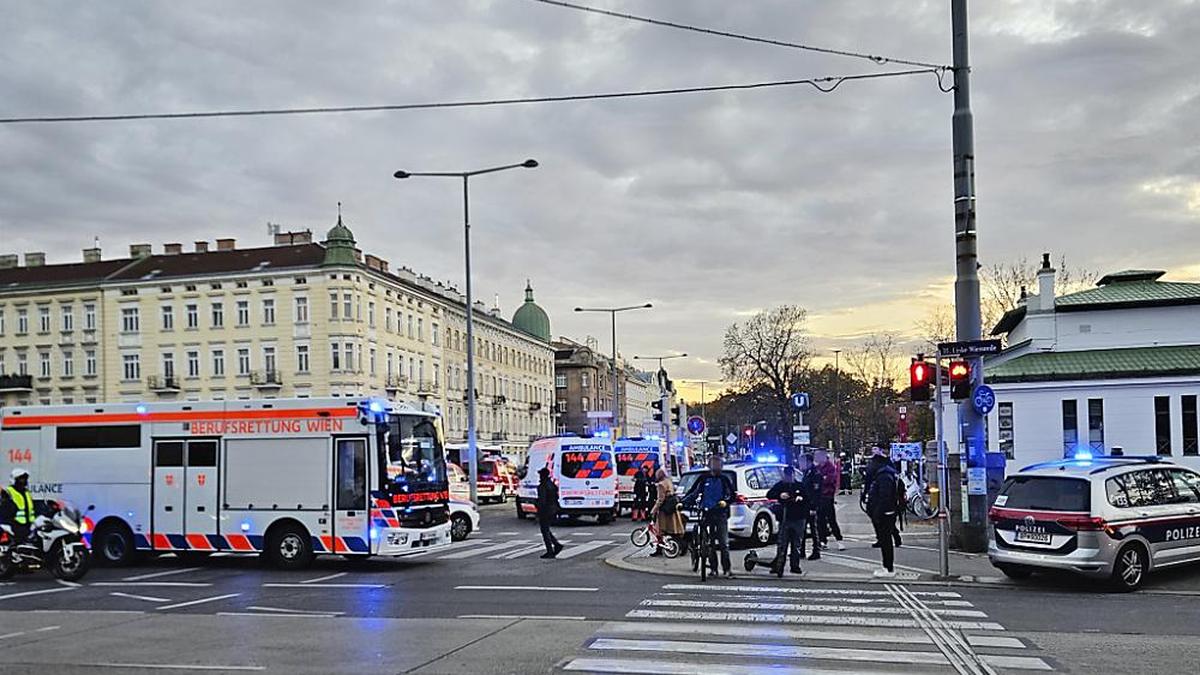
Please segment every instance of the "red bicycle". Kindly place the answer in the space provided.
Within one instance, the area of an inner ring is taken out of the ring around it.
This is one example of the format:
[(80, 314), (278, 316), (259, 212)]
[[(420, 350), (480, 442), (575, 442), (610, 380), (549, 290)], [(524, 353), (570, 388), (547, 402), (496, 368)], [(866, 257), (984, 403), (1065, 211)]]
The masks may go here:
[(645, 547), (652, 544), (661, 550), (667, 558), (677, 558), (683, 551), (677, 538), (663, 534), (654, 521), (635, 529), (630, 534), (631, 543), (638, 547)]

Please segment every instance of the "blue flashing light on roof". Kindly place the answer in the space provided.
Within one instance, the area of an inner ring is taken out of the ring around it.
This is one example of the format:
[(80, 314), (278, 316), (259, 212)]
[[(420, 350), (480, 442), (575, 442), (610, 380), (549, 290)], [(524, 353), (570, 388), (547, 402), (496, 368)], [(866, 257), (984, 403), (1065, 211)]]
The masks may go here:
[(135, 409), (137, 414), (142, 415), (146, 415), (148, 411), (147, 407), (143, 404), (138, 404)]
[(763, 453), (755, 456), (755, 461), (762, 463), (776, 463), (779, 461), (778, 456), (772, 453)]
[(1090, 451), (1081, 449), (1076, 451), (1074, 455), (1074, 460), (1085, 461), (1089, 461), (1093, 459), (1093, 455)]
[(377, 400), (372, 400), (369, 404), (369, 410), (373, 413), (379, 414), (384, 412), (385, 408), (384, 404)]
[(595, 436), (599, 438), (608, 438), (609, 436), (609, 432), (607, 431), (602, 431), (595, 432)]

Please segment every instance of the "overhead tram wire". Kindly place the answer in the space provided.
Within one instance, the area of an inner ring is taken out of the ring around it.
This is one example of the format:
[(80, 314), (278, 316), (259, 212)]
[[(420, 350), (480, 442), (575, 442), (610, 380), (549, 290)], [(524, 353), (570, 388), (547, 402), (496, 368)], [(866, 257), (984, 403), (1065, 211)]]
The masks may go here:
[(30, 116), (0, 118), (0, 124), (38, 124), (156, 120), (332, 114), (491, 107), (514, 105), (653, 97), (659, 96), (751, 90), (808, 85), (823, 93), (831, 92), (845, 82), (932, 74), (940, 82), (947, 69), (940, 67), (925, 68), (846, 75), (722, 85), (718, 85), (551, 96), (396, 104), (294, 108), (276, 108), (98, 115)]
[(755, 36), (657, 19), (558, 0), (532, 0), (533, 2), (638, 22), (681, 30), (769, 45), (868, 60), (880, 65), (888, 63), (928, 68), (950, 69), (949, 65), (902, 59), (846, 50), (841, 50)]

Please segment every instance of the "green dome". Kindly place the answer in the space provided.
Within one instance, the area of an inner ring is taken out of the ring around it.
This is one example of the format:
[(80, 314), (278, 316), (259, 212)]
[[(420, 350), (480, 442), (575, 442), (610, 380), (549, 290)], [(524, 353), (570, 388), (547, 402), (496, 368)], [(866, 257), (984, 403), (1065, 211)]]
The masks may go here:
[(337, 223), (328, 231), (324, 244), (326, 251), (323, 265), (356, 265), (356, 243), (350, 229), (343, 224), (339, 204), (339, 211)]
[(527, 286), (525, 290), (525, 301), (515, 312), (512, 319), (512, 324), (521, 331), (547, 342), (551, 340), (551, 330), (550, 323), (547, 313), (538, 305), (534, 301), (532, 285), (527, 281)]

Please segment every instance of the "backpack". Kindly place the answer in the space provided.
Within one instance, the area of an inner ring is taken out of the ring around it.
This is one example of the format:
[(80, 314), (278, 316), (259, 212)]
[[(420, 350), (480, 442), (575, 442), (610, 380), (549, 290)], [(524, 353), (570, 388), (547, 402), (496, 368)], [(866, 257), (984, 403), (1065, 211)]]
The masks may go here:
[(666, 496), (659, 510), (664, 514), (669, 515), (675, 514), (679, 506), (679, 500), (677, 496), (673, 494)]
[(896, 501), (897, 511), (902, 514), (907, 508), (907, 493), (906, 484), (898, 472), (895, 477)]

